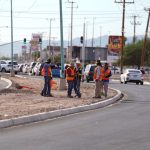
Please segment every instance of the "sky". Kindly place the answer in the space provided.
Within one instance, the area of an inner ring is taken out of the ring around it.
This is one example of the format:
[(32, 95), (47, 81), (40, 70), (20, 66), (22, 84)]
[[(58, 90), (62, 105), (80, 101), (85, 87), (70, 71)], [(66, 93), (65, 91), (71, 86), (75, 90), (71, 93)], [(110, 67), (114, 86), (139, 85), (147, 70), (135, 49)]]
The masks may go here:
[[(51, 34), (52, 40), (60, 40), (59, 4), (59, 0), (12, 0), (13, 4), (13, 37), (14, 41), (22, 40), (25, 38), (30, 41), (32, 33), (41, 33), (43, 37), (43, 40), (48, 40), (49, 36), (50, 26), (50, 18), (51, 20)], [(79, 37), (83, 35), (83, 24), (85, 21), (86, 27), (86, 34), (88, 39), (92, 39), (93, 34), (95, 38), (100, 36), (107, 35), (121, 35), (122, 17), (122, 9), (123, 7), (121, 3), (115, 3), (114, 0), (74, 0), (73, 17), (73, 38)], [(146, 8), (150, 8), (150, 0), (134, 0), (134, 3), (135, 4), (126, 4), (125, 30), (125, 36), (133, 36), (133, 16), (137, 16), (137, 21), (139, 25), (136, 26), (136, 35), (144, 35), (146, 27), (148, 15), (148, 12), (143, 9)], [(10, 0), (0, 0), (0, 44), (7, 43), (11, 42), (11, 33), (10, 4)], [(69, 40), (71, 31), (70, 27), (71, 23), (71, 3), (68, 3), (68, 0), (62, 0), (63, 14), (63, 34), (64, 40)], [(126, 0), (126, 2), (132, 2), (133, 0)], [(117, 2), (121, 2), (123, 0), (116, 0)]]

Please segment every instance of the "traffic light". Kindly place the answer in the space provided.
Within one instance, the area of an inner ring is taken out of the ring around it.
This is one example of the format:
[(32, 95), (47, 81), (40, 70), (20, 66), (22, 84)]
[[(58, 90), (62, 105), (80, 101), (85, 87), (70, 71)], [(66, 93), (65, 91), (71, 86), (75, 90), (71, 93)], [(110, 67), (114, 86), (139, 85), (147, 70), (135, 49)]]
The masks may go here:
[(39, 43), (41, 44), (42, 43), (42, 39), (40, 37), (39, 39)]
[(83, 36), (81, 36), (80, 39), (80, 43), (83, 43)]
[(26, 43), (26, 39), (25, 37), (23, 41), (24, 43), (25, 45)]

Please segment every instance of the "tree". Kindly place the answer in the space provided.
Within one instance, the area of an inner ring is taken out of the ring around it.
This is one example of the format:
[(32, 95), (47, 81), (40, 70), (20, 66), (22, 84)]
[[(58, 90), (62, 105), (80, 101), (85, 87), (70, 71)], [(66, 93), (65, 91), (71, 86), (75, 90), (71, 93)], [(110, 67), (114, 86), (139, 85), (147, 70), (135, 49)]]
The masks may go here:
[(12, 58), (3, 56), (1, 58), (0, 56), (0, 60), (10, 60)]
[(36, 61), (40, 56), (40, 52), (38, 51), (34, 52), (33, 51), (32, 56), (33, 60)]
[[(143, 40), (141, 40), (134, 44), (129, 44), (125, 46), (124, 51), (123, 64), (127, 66), (138, 66), (136, 67), (140, 68), (141, 60), (141, 53), (143, 46)], [(150, 62), (150, 39), (148, 39), (147, 42), (145, 53), (145, 65), (149, 65), (150, 64), (149, 60)]]

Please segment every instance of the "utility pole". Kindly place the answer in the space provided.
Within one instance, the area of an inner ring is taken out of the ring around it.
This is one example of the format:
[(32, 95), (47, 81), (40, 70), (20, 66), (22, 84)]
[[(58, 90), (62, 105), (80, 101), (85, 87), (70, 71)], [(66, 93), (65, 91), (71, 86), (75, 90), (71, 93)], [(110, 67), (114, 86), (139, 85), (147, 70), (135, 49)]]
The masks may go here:
[(144, 64), (145, 52), (147, 40), (148, 28), (149, 28), (150, 14), (150, 8), (148, 9), (144, 9), (147, 11), (149, 11), (149, 13), (147, 23), (145, 34), (144, 41), (144, 43), (141, 54), (141, 67), (144, 67)]
[(95, 22), (95, 18), (93, 16), (93, 29), (92, 38), (92, 42), (91, 45), (93, 49), (94, 43), (94, 30)]
[(12, 64), (11, 73), (10, 71), (11, 76), (14, 76), (14, 72), (13, 59), (13, 11), (12, 0), (10, 0), (11, 10), (11, 66)]
[(115, 0), (115, 3), (122, 3), (123, 5), (122, 19), (122, 32), (121, 30), (122, 34), (122, 44), (121, 51), (121, 55), (120, 59), (121, 57), (120, 64), (121, 74), (123, 71), (123, 53), (125, 41), (124, 40), (124, 35), (125, 21), (125, 8), (126, 4), (130, 4), (134, 3), (134, 0), (132, 2), (128, 2), (125, 0), (122, 1), (122, 0), (118, 2), (118, 1)]
[(100, 26), (100, 49), (101, 47), (101, 40), (102, 30), (102, 26)]
[(85, 20), (84, 18), (83, 31), (83, 39), (82, 52), (82, 65), (84, 71), (85, 61)]
[(69, 1), (67, 2), (71, 4), (71, 35), (70, 39), (71, 37), (70, 44), (70, 49), (71, 47), (70, 51), (72, 52), (72, 44), (73, 30), (73, 9), (75, 8), (74, 5), (76, 2), (72, 1), (67, 0)]
[(51, 18), (47, 20), (49, 20), (49, 56), (53, 55), (52, 54), (51, 49), (51, 23), (54, 19), (55, 21), (55, 18)]
[(136, 18), (139, 17), (135, 15), (131, 17), (133, 17), (133, 22), (130, 23), (134, 26), (134, 31), (133, 40), (134, 45), (136, 41), (136, 25), (141, 25), (141, 23), (136, 21)]
[(63, 17), (62, 4), (62, 0), (59, 0), (59, 4), (60, 14), (60, 31), (61, 45), (60, 50), (61, 48), (61, 71), (60, 86), (60, 90), (64, 90), (66, 88), (65, 84), (66, 86), (66, 82), (64, 74), (65, 73), (64, 70), (64, 47), (63, 32)]

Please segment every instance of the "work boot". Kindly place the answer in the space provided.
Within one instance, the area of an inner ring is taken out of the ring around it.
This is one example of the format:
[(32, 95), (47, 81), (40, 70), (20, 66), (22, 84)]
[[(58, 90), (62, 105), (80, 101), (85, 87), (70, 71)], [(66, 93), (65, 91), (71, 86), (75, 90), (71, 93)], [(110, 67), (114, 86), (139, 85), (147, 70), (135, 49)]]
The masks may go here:
[(46, 95), (46, 97), (55, 97), (51, 94), (47, 94), (49, 95)]
[(66, 96), (69, 98), (73, 98), (73, 96), (69, 95)]

